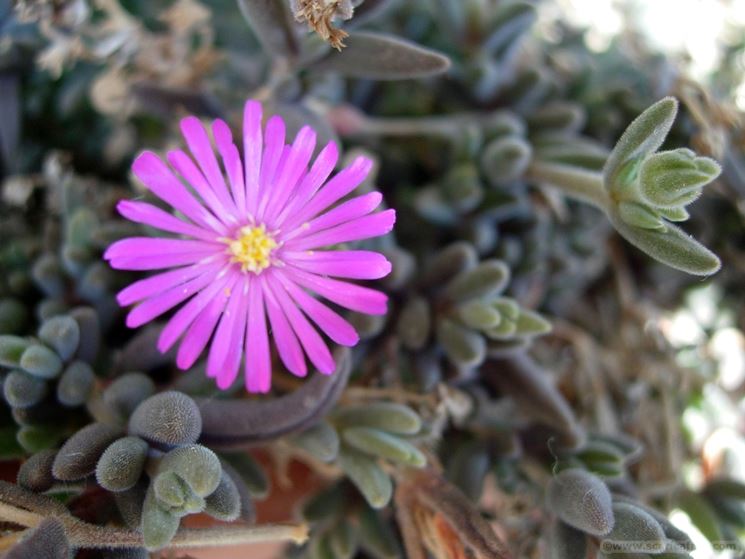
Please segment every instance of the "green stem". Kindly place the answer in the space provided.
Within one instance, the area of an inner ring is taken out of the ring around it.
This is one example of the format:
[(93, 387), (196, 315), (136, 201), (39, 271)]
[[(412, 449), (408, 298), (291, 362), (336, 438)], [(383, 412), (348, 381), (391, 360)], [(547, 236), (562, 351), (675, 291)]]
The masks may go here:
[(544, 184), (558, 188), (568, 196), (590, 204), (606, 212), (610, 205), (610, 199), (604, 187), (602, 174), (600, 173), (565, 164), (543, 162), (536, 159), (530, 166), (527, 173), (528, 178)]

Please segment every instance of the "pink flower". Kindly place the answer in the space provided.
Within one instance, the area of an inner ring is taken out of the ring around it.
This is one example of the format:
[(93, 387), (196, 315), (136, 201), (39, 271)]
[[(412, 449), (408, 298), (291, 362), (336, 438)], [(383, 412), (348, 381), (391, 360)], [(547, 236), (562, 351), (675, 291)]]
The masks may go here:
[(127, 219), (178, 235), (174, 238), (137, 237), (120, 240), (110, 246), (104, 256), (113, 268), (131, 270), (171, 269), (129, 285), (116, 296), (121, 306), (137, 304), (128, 314), (126, 324), (133, 329), (183, 303), (164, 328), (158, 342), (159, 351), (166, 352), (181, 338), (176, 364), (184, 370), (192, 366), (212, 338), (207, 359), (207, 372), (222, 390), (233, 384), (245, 352), (245, 380), (248, 391), (267, 392), (271, 383), (270, 329), (280, 360), (296, 376), (307, 375), (306, 355), (319, 372), (330, 375), (335, 369), (334, 359), (319, 331), (338, 344), (353, 347), (360, 337), (349, 322), (313, 295), (319, 296), (347, 309), (370, 314), (385, 314), (388, 298), (381, 292), (334, 278), (373, 280), (387, 275), (392, 267), (382, 254), (364, 250), (322, 250), (333, 245), (379, 236), (390, 232), (396, 219), (394, 209), (373, 213), (383, 198), (376, 191), (336, 204), (364, 181), (372, 162), (361, 156), (328, 180), (338, 160), (338, 147), (329, 142), (309, 167), (317, 134), (307, 125), (300, 130), (292, 144), (285, 144), (285, 124), (278, 115), (270, 118), (262, 135), (262, 109), (260, 103), (250, 100), (245, 105), (242, 160), (226, 122), (216, 119), (211, 130), (223, 167), (217, 160), (207, 132), (197, 117), (187, 117), (181, 123), (182, 132), (193, 158), (181, 149), (167, 153), (168, 165), (152, 152), (143, 152), (132, 165), (133, 172), (155, 195), (179, 212), (175, 215), (142, 201), (119, 201), (118, 210)]

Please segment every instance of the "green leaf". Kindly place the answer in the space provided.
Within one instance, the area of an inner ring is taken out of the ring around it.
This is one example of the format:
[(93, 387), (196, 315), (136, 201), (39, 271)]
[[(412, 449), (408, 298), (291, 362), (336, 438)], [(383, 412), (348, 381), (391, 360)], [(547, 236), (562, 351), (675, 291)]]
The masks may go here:
[(55, 350), (63, 361), (69, 360), (74, 354), (78, 347), (80, 336), (80, 330), (78, 324), (72, 317), (63, 315), (53, 317), (45, 321), (41, 326), (38, 333), (39, 338)]
[(426, 344), (430, 334), (431, 326), (431, 310), (429, 302), (423, 297), (418, 296), (409, 298), (401, 310), (397, 324), (397, 332), (405, 348), (412, 350), (418, 350), (423, 348)]
[(148, 489), (142, 509), (141, 525), (140, 529), (142, 533), (145, 546), (148, 550), (153, 551), (160, 549), (168, 545), (178, 529), (180, 521), (179, 517), (169, 512), (159, 505), (155, 495), (155, 491), (152, 486)]
[(49, 379), (57, 377), (62, 369), (63, 363), (59, 356), (52, 350), (46, 346), (38, 344), (34, 344), (27, 348), (21, 356), (19, 366), (23, 370), (35, 376), (45, 379)]
[(650, 256), (663, 263), (674, 268), (695, 275), (710, 275), (716, 273), (722, 265), (717, 256), (690, 236), (674, 225), (668, 224), (664, 230), (655, 230), (643, 229), (629, 225), (621, 219), (618, 215), (611, 212), (610, 216), (614, 226), (621, 235), (632, 244)]
[(335, 459), (338, 454), (339, 448), (339, 438), (336, 429), (326, 422), (322, 421), (319, 423), (292, 437), (292, 443), (323, 462), (329, 462)]
[(518, 179), (525, 173), (530, 162), (532, 154), (532, 149), (530, 144), (522, 138), (514, 137), (502, 137), (494, 140), (485, 146), (481, 153), (480, 165), (484, 174), (492, 186), (500, 186)]
[(654, 152), (661, 146), (674, 122), (677, 113), (678, 103), (674, 97), (665, 97), (648, 108), (629, 125), (616, 144), (609, 157), (603, 170), (605, 188), (609, 191), (614, 191), (622, 186), (621, 181), (629, 181), (632, 177), (622, 177), (621, 175), (630, 171), (629, 165), (649, 154)]
[(3, 385), (3, 394), (7, 403), (13, 408), (29, 408), (39, 403), (45, 397), (48, 387), (47, 382), (21, 371), (14, 370), (10, 372), (5, 378)]
[(149, 447), (145, 441), (136, 436), (127, 436), (119, 439), (107, 447), (99, 459), (95, 471), (98, 484), (109, 491), (118, 492), (130, 489), (137, 483), (143, 471)]
[(592, 535), (603, 536), (611, 532), (614, 524), (614, 516), (611, 495), (606, 485), (597, 477), (581, 469), (572, 468), (561, 472), (551, 479), (547, 491), (547, 504), (559, 518), (567, 524)]
[(707, 157), (697, 157), (695, 153), (688, 149), (679, 149), (653, 154), (643, 162), (640, 169), (639, 184), (640, 192), (645, 199), (654, 206), (668, 208), (673, 208), (687, 205), (700, 195), (701, 188), (718, 177), (721, 172), (721, 168), (717, 162)]
[(394, 435), (368, 427), (351, 427), (342, 432), (342, 439), (352, 447), (362, 452), (414, 467), (423, 467), (426, 463), (426, 458), (414, 445)]
[(421, 429), (421, 420), (417, 413), (405, 405), (392, 402), (371, 402), (367, 404), (344, 407), (334, 416), (334, 422), (342, 426), (361, 426), (370, 427), (396, 434), (408, 435), (415, 434)]
[(651, 208), (635, 202), (620, 202), (618, 205), (618, 215), (627, 224), (638, 228), (654, 230), (664, 230), (665, 224), (663, 220)]
[(654, 518), (642, 509), (631, 504), (622, 502), (613, 504), (613, 513), (615, 520), (612, 530), (601, 540), (601, 550), (609, 552), (617, 551), (630, 552), (649, 553), (656, 554), (665, 550), (666, 538), (661, 526)]
[(368, 507), (363, 507), (359, 514), (359, 534), (361, 546), (376, 559), (395, 559), (402, 556), (398, 543), (397, 537), (388, 523), (383, 520), (377, 512)]
[(357, 32), (350, 35), (345, 41), (346, 47), (340, 51), (333, 51), (309, 67), (315, 70), (336, 72), (348, 77), (382, 80), (392, 80), (418, 78), (439, 74), (447, 70), (451, 64), (446, 56), (408, 41), (375, 32)]
[(192, 444), (174, 449), (163, 456), (158, 466), (158, 473), (172, 472), (185, 481), (194, 493), (202, 498), (211, 494), (217, 487), (220, 481), (222, 470), (219, 459), (212, 451), (201, 445)]
[(682, 222), (687, 220), (690, 216), (684, 207), (675, 207), (671, 208), (656, 208), (657, 213), (662, 217), (670, 221), (677, 222)]
[(721, 541), (723, 536), (720, 527), (720, 522), (714, 510), (706, 499), (693, 491), (685, 490), (678, 497), (678, 505), (690, 518), (692, 522), (705, 537), (711, 542), (716, 542)]
[(471, 299), (492, 296), (502, 291), (510, 279), (510, 269), (504, 262), (493, 259), (483, 261), (474, 268), (462, 272), (452, 279), (446, 288), (445, 294), (454, 301), (459, 302)]
[(223, 470), (220, 482), (216, 490), (205, 499), (205, 507), (204, 512), (214, 518), (227, 522), (231, 522), (237, 519), (241, 514), (241, 496), (237, 486), (231, 477)]
[(56, 478), (62, 481), (73, 481), (82, 479), (95, 472), (98, 460), (110, 444), (114, 442), (121, 434), (118, 430), (102, 423), (93, 423), (76, 432), (73, 436), (68, 439), (60, 449), (54, 461), (53, 468), (53, 473)]
[(0, 338), (0, 366), (11, 368), (19, 366), (21, 357), (26, 349), (30, 346), (32, 342), (23, 338), (17, 336), (7, 335), (2, 335)]
[(549, 559), (578, 559), (585, 558), (587, 554), (587, 538), (584, 533), (560, 521), (556, 520), (552, 525), (550, 534)]
[(379, 509), (386, 506), (391, 499), (393, 488), (391, 479), (377, 463), (374, 459), (360, 452), (350, 448), (342, 447), (338, 461), (341, 468), (360, 491), (372, 508)]
[(438, 341), (447, 355), (454, 363), (464, 366), (476, 366), (483, 362), (486, 352), (486, 342), (481, 334), (458, 325), (452, 321), (447, 319), (443, 319), (438, 322), (436, 332)]
[(515, 324), (515, 335), (520, 336), (533, 336), (545, 334), (551, 331), (551, 323), (537, 313), (526, 309), (521, 309)]
[(501, 316), (498, 310), (483, 300), (472, 300), (458, 306), (455, 312), (464, 325), (470, 328), (480, 330), (484, 330), (496, 327), (501, 322)]

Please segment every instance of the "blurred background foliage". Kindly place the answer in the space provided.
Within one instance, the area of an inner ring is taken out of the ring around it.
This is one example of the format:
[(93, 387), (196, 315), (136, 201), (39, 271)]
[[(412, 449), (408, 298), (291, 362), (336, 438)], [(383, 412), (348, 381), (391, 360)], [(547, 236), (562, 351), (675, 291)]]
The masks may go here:
[[(146, 557), (142, 542), (121, 551), (93, 549), (90, 525), (128, 527), (152, 551), (188, 535), (178, 531), (181, 517), (200, 512), (247, 530), (256, 522), (305, 521), (311, 536), (305, 546), (266, 552), (320, 557), (615, 557), (605, 545), (643, 540), (658, 546), (635, 550), (635, 557), (742, 557), (745, 516), (745, 3), (741, 0), (543, 0), (377, 0), (326, 2), (347, 46), (336, 52), (299, 15), (303, 1), (264, 0), (0, 0), (0, 147), (3, 183), (0, 210), (0, 360), (4, 396), (0, 445), (8, 470), (0, 501), (27, 513), (58, 517), (17, 539), (9, 524), (0, 543), (10, 558), (57, 550), (55, 557)], [(240, 385), (218, 396), (198, 365), (184, 375), (154, 349), (157, 327), (127, 332), (112, 295), (132, 278), (108, 270), (99, 257), (108, 243), (140, 230), (114, 216), (115, 200), (145, 193), (128, 172), (133, 157), (145, 147), (164, 151), (180, 145), (178, 119), (190, 113), (239, 125), (244, 99), (257, 98), (285, 118), (292, 133), (309, 122), (324, 140), (340, 141), (348, 158), (362, 152), (377, 162), (369, 180), (399, 214), (395, 234), (374, 243), (394, 264), (394, 273), (380, 283), (392, 298), (388, 317), (351, 316), (363, 339), (329, 381), (315, 377), (301, 385), (277, 367), (275, 393), (264, 402), (243, 397)], [(625, 128), (646, 108), (667, 94), (678, 98), (681, 110), (663, 148), (689, 147), (722, 163), (722, 173), (693, 207), (687, 229), (722, 258), (722, 271), (700, 280), (659, 264), (621, 239), (600, 211), (572, 200), (530, 174), (538, 160), (598, 173)], [(191, 451), (205, 465), (196, 476), (183, 458)], [(174, 430), (164, 432), (151, 417), (173, 417)], [(212, 557), (240, 557), (241, 551), (215, 551)]]

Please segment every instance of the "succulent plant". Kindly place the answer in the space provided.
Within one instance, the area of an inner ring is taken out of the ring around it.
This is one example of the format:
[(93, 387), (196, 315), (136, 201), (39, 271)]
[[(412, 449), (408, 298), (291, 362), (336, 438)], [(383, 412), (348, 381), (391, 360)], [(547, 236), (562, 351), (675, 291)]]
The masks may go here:
[[(0, 2), (0, 408), (0, 454), (17, 480), (0, 484), (3, 557), (66, 557), (140, 558), (197, 547), (288, 541), (287, 557), (684, 558), (707, 553), (704, 541), (680, 528), (683, 514), (709, 543), (741, 552), (745, 518), (742, 424), (743, 272), (744, 117), (730, 101), (740, 91), (742, 47), (726, 39), (720, 65), (703, 84), (688, 78), (684, 64), (646, 44), (630, 16), (621, 16), (627, 29), (599, 50), (597, 33), (576, 28), (555, 3), (514, 0), (268, 0), (145, 2), (67, 0), (56, 2)], [(215, 522), (193, 529), (192, 514)], [(281, 517), (266, 512), (285, 497)]]

